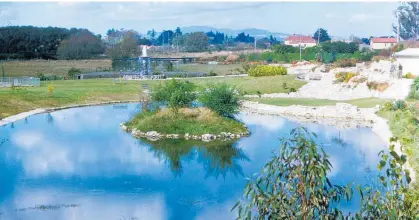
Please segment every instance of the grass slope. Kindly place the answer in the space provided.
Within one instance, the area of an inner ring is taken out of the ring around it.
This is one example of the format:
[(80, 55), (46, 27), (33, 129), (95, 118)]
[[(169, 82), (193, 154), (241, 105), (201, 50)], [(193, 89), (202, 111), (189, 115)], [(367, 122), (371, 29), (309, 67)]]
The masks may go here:
[(233, 119), (225, 118), (206, 108), (195, 108), (193, 109), (183, 108), (176, 114), (169, 109), (162, 109), (158, 111), (148, 112), (143, 112), (138, 114), (130, 121), (124, 124), (130, 129), (136, 128), (136, 129), (144, 132), (151, 131), (155, 131), (166, 134), (182, 134), (188, 133), (191, 135), (214, 134), (218, 134), (222, 132), (241, 133), (247, 131), (244, 124)]
[(344, 101), (340, 101), (323, 99), (318, 99), (298, 98), (254, 98), (249, 100), (254, 101), (256, 101), (265, 104), (280, 106), (300, 105), (307, 106), (316, 106), (335, 105), (339, 102), (342, 102), (351, 104), (361, 108), (369, 108), (374, 107), (377, 105), (382, 105), (386, 102), (391, 101), (386, 99), (370, 98), (357, 99)]
[[(151, 86), (161, 82), (160, 80), (137, 81), (125, 81), (121, 83), (114, 83), (112, 79), (92, 79), (88, 80), (81, 80), (49, 81), (41, 82), (41, 87), (26, 87), (14, 89), (8, 88), (0, 88), (0, 118), (2, 118), (22, 112), (45, 107), (54, 107), (73, 104), (95, 103), (106, 101), (133, 100), (139, 100), (142, 91), (141, 84), (148, 84)], [(297, 80), (296, 81), (294, 76), (276, 76), (274, 77), (261, 77), (257, 78), (251, 77), (217, 78), (197, 79), (186, 79), (202, 87), (210, 83), (221, 82), (225, 82), (251, 94), (255, 94), (257, 90), (263, 93), (286, 92), (282, 87), (282, 83), (285, 82), (289, 85), (294, 85), (297, 89), (305, 83)], [(52, 85), (55, 89), (51, 95), (48, 95), (48, 85)]]

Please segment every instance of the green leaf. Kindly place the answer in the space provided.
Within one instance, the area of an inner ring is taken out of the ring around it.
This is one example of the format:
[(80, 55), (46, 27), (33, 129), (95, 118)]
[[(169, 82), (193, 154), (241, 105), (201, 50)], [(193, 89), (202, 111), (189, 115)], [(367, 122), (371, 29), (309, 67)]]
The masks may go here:
[(240, 203), (240, 201), (238, 201), (233, 207), (231, 210), (232, 212), (236, 207), (237, 209), (237, 207)]

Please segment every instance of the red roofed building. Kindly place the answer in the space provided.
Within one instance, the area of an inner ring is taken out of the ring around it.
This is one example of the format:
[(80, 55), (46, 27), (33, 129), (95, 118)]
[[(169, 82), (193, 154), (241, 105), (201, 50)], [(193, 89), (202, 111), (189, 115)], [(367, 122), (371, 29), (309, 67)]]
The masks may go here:
[(300, 36), (294, 35), (286, 38), (284, 43), (286, 44), (284, 45), (290, 45), (295, 47), (299, 47), (300, 45), (303, 47), (312, 47), (317, 45), (316, 41), (310, 36)]
[(372, 49), (376, 50), (387, 49), (391, 48), (398, 43), (396, 38), (372, 38), (370, 41), (370, 45)]

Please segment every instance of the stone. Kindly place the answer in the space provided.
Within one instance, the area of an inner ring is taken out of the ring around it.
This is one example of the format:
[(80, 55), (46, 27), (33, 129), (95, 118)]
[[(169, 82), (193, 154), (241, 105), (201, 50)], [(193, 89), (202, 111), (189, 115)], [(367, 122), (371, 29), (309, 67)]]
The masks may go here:
[(218, 135), (223, 138), (229, 136), (227, 132), (222, 132)]
[(153, 141), (157, 140), (161, 138), (161, 134), (157, 133), (159, 132), (154, 131), (150, 131), (145, 134), (145, 135), (147, 138), (148, 139), (152, 141)]
[(202, 140), (203, 141), (207, 142), (213, 140), (217, 139), (216, 138), (216, 135), (210, 134), (204, 134), (201, 136)]

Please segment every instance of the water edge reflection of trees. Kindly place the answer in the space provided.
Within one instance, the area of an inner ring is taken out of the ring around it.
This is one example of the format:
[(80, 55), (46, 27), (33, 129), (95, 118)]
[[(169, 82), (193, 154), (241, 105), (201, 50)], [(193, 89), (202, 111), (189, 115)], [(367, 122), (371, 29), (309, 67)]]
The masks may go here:
[(154, 153), (155, 156), (169, 164), (169, 166), (174, 175), (181, 176), (183, 172), (183, 161), (187, 159), (191, 160), (195, 158), (198, 163), (203, 165), (203, 167), (206, 173), (205, 177), (213, 176), (213, 177), (217, 178), (221, 175), (224, 179), (229, 172), (236, 176), (238, 175), (243, 176), (243, 171), (239, 161), (249, 161), (249, 159), (243, 150), (239, 148), (236, 141), (219, 141), (205, 142), (193, 140), (166, 139), (153, 142), (141, 139), (143, 140), (139, 140), (139, 145), (146, 145), (149, 151)]

